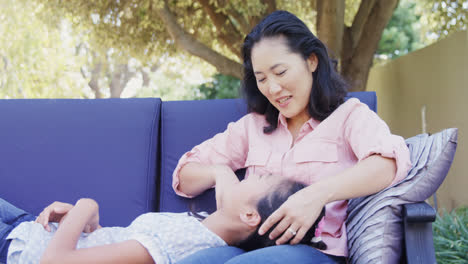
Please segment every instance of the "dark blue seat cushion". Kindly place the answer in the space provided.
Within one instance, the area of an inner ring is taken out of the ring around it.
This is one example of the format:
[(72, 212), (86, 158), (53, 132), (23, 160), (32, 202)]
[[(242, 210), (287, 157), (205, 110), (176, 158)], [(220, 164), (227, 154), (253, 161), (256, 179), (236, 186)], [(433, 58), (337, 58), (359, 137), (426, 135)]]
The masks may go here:
[[(247, 113), (244, 101), (240, 99), (221, 99), (217, 100), (185, 101), (179, 101), (163, 102), (161, 113), (161, 177), (159, 211), (181, 212), (189, 210), (189, 203), (193, 203), (197, 211), (204, 211), (211, 212), (215, 210), (214, 190), (209, 190), (200, 196), (193, 199), (188, 199), (177, 196), (172, 189), (172, 174), (176, 166), (178, 161), (183, 154), (202, 142), (225, 130), (229, 122), (236, 121)], [(372, 110), (376, 111), (376, 96), (375, 92), (357, 92), (349, 94), (349, 97), (356, 97), (369, 106)]]
[(128, 225), (136, 216), (155, 209), (157, 147), (161, 99), (100, 99), (96, 100), (52, 99), (19, 99), (17, 100), (0, 100), (0, 196), (21, 208), (37, 215), (47, 205), (56, 200), (73, 203), (80, 197), (89, 197), (99, 201), (102, 225)]

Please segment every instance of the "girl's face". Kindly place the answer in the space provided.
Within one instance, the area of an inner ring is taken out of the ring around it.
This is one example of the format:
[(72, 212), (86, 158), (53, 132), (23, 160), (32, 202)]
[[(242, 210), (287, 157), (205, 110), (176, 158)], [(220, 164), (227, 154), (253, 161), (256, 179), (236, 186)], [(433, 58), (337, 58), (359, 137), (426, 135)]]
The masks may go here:
[(230, 186), (223, 194), (223, 207), (228, 210), (236, 213), (243, 210), (248, 207), (253, 207), (256, 211), (256, 205), (259, 199), (263, 197), (273, 190), (273, 188), (279, 184), (282, 179), (280, 176), (272, 175), (258, 175), (252, 174), (246, 179), (241, 181)]
[(275, 37), (273, 38), (265, 38), (255, 44), (252, 50), (251, 57), (252, 64), (258, 87), (260, 91), (269, 101), (274, 106), (288, 119), (296, 119), (304, 122), (310, 118), (307, 108), (309, 101), (313, 80), (312, 73), (316, 70), (318, 62), (316, 56), (312, 55), (305, 61), (300, 54), (291, 52), (288, 47), (286, 37)]

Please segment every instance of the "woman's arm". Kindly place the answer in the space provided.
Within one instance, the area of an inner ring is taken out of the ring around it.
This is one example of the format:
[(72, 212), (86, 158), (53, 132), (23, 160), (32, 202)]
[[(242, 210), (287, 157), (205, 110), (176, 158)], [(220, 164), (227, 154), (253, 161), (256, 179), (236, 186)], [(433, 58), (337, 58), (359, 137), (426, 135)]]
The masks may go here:
[(395, 159), (383, 157), (377, 154), (376, 155), (372, 155), (353, 166), (332, 177), (325, 177), (316, 183), (306, 188), (309, 193), (317, 193), (326, 198), (325, 203), (342, 200), (360, 197), (376, 193), (389, 186), (395, 177), (397, 168)]
[(272, 219), (268, 218), (266, 222), (260, 229), (260, 234), (264, 232), (275, 223), (280, 222), (271, 233), (270, 237), (275, 238), (281, 236), (277, 241), (278, 245), (284, 243), (292, 237), (292, 232), (283, 232), (289, 228), (297, 232), (291, 244), (298, 243), (317, 218), (323, 206), (330, 202), (349, 199), (376, 193), (391, 184), (404, 178), (411, 164), (409, 157), (409, 152), (403, 138), (392, 134), (386, 123), (374, 112), (356, 99), (351, 99), (349, 104), (344, 104), (341, 113), (343, 119), (341, 128), (344, 142), (346, 143), (344, 147), (349, 149), (359, 162), (353, 166), (335, 175), (320, 178), (317, 182), (291, 196), (280, 208), (279, 212), (275, 212)]
[(45, 251), (41, 259), (41, 264), (64, 263), (62, 264), (73, 263), (154, 263), (152, 258), (144, 247), (136, 241), (132, 240), (109, 245), (83, 249), (76, 249), (77, 242), (86, 224), (97, 228), (99, 220), (99, 214), (98, 205), (93, 199), (80, 199), (70, 211), (58, 229)]
[(289, 227), (298, 232), (290, 242), (290, 244), (298, 244), (305, 234), (313, 224), (319, 215), (321, 210), (326, 204), (331, 202), (359, 197), (375, 193), (381, 190), (390, 184), (395, 176), (396, 172), (396, 164), (394, 159), (386, 158), (379, 155), (372, 155), (349, 168), (334, 176), (326, 177), (291, 196), (281, 207), (270, 216), (260, 228), (259, 233), (262, 234), (271, 228), (275, 223), (280, 222), (270, 234), (270, 238), (274, 239), (283, 234), (277, 241), (277, 244), (283, 244), (290, 240), (292, 236), (290, 232), (285, 232)]

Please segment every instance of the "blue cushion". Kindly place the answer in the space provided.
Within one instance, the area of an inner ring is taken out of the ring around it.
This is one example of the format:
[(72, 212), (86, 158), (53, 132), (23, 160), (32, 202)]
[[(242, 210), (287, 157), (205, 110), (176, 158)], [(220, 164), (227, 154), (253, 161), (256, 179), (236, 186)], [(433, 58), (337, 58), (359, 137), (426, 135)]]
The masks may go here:
[(363, 103), (367, 104), (372, 111), (377, 112), (377, 99), (376, 92), (372, 91), (365, 92), (351, 92), (347, 95), (346, 99), (353, 98), (357, 98)]
[[(188, 202), (190, 199), (183, 198), (176, 195), (172, 188), (172, 174), (180, 158), (183, 154), (202, 142), (225, 130), (229, 122), (235, 121), (239, 119), (247, 113), (245, 103), (239, 99), (219, 99), (215, 100), (183, 101), (171, 101), (162, 103), (161, 116), (161, 178), (159, 210), (165, 212), (183, 212), (189, 210)], [(204, 211), (211, 212), (215, 210), (214, 194), (214, 190), (210, 190), (193, 200), (197, 211)]]
[(89, 197), (97, 200), (100, 205), (101, 221), (102, 225), (128, 225), (136, 216), (155, 209), (156, 181), (156, 168), (159, 118), (161, 99), (106, 99), (90, 100), (68, 99), (16, 99), (12, 100), (0, 100), (0, 196), (23, 209), (37, 215), (48, 204), (56, 200), (73, 203), (80, 197)]
[[(241, 99), (220, 99), (216, 100), (184, 101), (162, 102), (161, 119), (161, 177), (159, 211), (180, 212), (189, 210), (189, 203), (190, 199), (183, 198), (176, 195), (172, 188), (172, 174), (180, 158), (185, 152), (189, 151), (195, 146), (212, 137), (216, 134), (222, 132), (226, 129), (229, 122), (236, 121), (247, 113), (245, 102)], [(197, 211), (202, 211), (212, 212), (215, 208), (214, 190), (208, 190), (208, 191), (192, 200)], [(354, 92), (348, 94), (347, 98), (356, 97), (369, 106), (372, 110), (376, 111), (376, 96), (375, 92)]]

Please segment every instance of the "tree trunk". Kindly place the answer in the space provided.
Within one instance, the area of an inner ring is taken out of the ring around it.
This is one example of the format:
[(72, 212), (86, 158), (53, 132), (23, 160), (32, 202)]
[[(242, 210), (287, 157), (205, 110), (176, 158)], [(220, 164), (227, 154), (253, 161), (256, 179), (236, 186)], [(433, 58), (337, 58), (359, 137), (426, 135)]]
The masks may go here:
[(117, 66), (114, 72), (115, 73), (109, 74), (112, 76), (111, 79), (110, 86), (109, 84), (110, 90), (110, 97), (113, 98), (120, 98), (121, 95), (126, 86), (130, 80), (135, 74), (135, 73), (129, 71), (129, 67), (128, 64), (122, 64)]
[(351, 85), (351, 91), (364, 91), (366, 87), (368, 76), (379, 41), (385, 28), (398, 4), (398, 0), (362, 0), (360, 7), (351, 27), (346, 28), (343, 38), (343, 47), (341, 55), (341, 73)]
[(329, 52), (329, 56), (335, 59), (339, 59), (341, 53), (343, 36), (344, 26), (344, 22), (345, 0), (317, 0), (317, 34), (319, 39), (327, 45)]
[(102, 63), (98, 62), (93, 68), (91, 72), (91, 79), (88, 84), (95, 94), (95, 98), (97, 99), (102, 98), (102, 94), (100, 90), (99, 83), (99, 78), (101, 73)]

